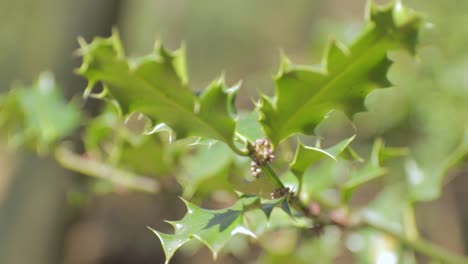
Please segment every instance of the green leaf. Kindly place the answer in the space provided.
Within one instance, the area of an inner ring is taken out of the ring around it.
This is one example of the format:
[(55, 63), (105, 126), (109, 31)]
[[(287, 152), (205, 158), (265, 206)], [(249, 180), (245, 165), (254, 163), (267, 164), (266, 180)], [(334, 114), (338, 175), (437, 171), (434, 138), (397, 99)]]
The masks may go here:
[(73, 103), (67, 103), (56, 83), (54, 77), (49, 73), (42, 73), (34, 84), (30, 87), (17, 87), (13, 89), (6, 95), (0, 99), (0, 132), (7, 134), (9, 145), (16, 147), (22, 145), (26, 145), (34, 148), (40, 153), (48, 151), (52, 144), (67, 136), (79, 125), (80, 119), (80, 113), (78, 107)]
[(290, 206), (288, 201), (289, 195), (273, 200), (263, 200), (261, 203), (261, 209), (264, 213), (268, 220), (269, 220), (272, 212), (274, 208), (279, 208), (283, 211), (288, 215), (292, 217), (292, 214)]
[(301, 143), (297, 147), (294, 159), (290, 164), (290, 168), (294, 174), (298, 177), (302, 177), (305, 171), (315, 163), (323, 158), (330, 158), (336, 161), (336, 157), (344, 150), (345, 150), (355, 137), (353, 136), (349, 138), (342, 141), (331, 147), (324, 150), (320, 148), (306, 146)]
[(160, 239), (166, 256), (166, 263), (168, 263), (176, 251), (184, 244), (192, 239), (196, 239), (202, 241), (212, 252), (215, 259), (219, 252), (226, 243), (236, 234), (242, 234), (254, 237), (256, 236), (244, 225), (243, 215), (246, 208), (259, 201), (257, 197), (244, 197), (237, 202), (232, 206), (228, 208), (219, 210), (207, 210), (183, 200), (187, 208), (187, 213), (180, 221), (167, 221), (173, 226), (175, 230), (174, 234), (167, 234), (151, 229)]
[[(256, 235), (264, 232), (270, 227), (269, 220), (274, 209), (277, 208), (284, 212), (288, 219), (287, 221), (281, 220), (283, 224), (287, 222), (286, 226), (298, 226), (302, 223), (294, 221), (292, 215), (292, 211), (289, 205), (287, 196), (277, 199), (271, 200), (261, 199), (256, 196), (244, 195), (231, 207), (219, 210), (209, 210), (201, 208), (187, 201), (183, 200), (187, 208), (187, 213), (180, 221), (166, 221), (173, 226), (175, 230), (174, 234), (167, 234), (148, 228), (158, 236), (161, 241), (166, 257), (166, 263), (168, 263), (176, 251), (183, 245), (192, 239), (196, 239), (203, 242), (212, 252), (215, 259), (219, 252), (228, 241), (236, 234), (243, 234), (256, 238)], [(255, 222), (253, 224), (254, 229), (260, 232), (254, 233), (250, 227), (244, 223), (244, 215), (249, 212), (251, 217), (255, 215)], [(259, 211), (262, 214), (251, 214)]]
[(201, 136), (219, 140), (225, 142), (235, 151), (244, 154), (233, 145), (235, 122), (232, 116), (233, 103), (238, 87), (238, 85), (228, 90), (222, 78), (210, 84), (198, 97), (188, 88), (184, 52), (183, 48), (173, 53), (166, 50), (157, 43), (154, 53), (135, 59), (126, 58), (118, 35), (114, 33), (110, 38), (97, 38), (89, 44), (80, 41), (83, 60), (79, 73), (88, 78), (88, 86), (84, 95), (90, 95), (95, 85), (100, 82), (104, 87), (104, 92), (94, 96), (115, 100), (123, 114), (138, 112), (144, 113), (156, 124), (164, 123), (172, 128), (178, 138), (183, 138), (189, 136)]
[(117, 160), (118, 166), (142, 175), (155, 176), (169, 176), (165, 174), (172, 172), (174, 166), (176, 165), (168, 148), (159, 137), (152, 135), (154, 136), (143, 136), (138, 142), (124, 142), (121, 147), (118, 162)]
[(387, 57), (387, 52), (396, 49), (404, 49), (414, 52), (421, 20), (419, 16), (397, 2), (385, 7), (370, 5), (368, 24), (361, 36), (348, 48), (336, 41), (332, 41), (329, 45), (323, 60), (322, 68), (307, 66), (294, 65), (284, 58), (281, 67), (280, 72), (276, 78), (276, 94), (274, 98), (263, 97), (260, 104), (261, 122), (265, 132), (275, 145), (295, 133), (313, 134), (315, 128), (327, 113), (335, 109), (343, 110), (346, 114), (351, 115), (364, 109), (364, 100), (368, 93), (377, 88), (389, 86), (386, 74), (391, 62)]
[(273, 200), (269, 199), (260, 199), (258, 203), (251, 207), (249, 211), (245, 215), (246, 221), (250, 230), (252, 230), (257, 237), (259, 237), (271, 231), (293, 227), (301, 229), (310, 229), (313, 225), (311, 219), (306, 217), (302, 213), (295, 210), (290, 206), (288, 197), (287, 196)]

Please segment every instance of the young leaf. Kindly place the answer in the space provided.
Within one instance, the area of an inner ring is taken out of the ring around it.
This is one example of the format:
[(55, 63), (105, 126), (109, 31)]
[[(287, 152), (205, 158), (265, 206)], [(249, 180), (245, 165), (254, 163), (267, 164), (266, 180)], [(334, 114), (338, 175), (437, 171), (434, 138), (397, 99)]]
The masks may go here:
[(229, 240), (233, 235), (240, 234), (248, 235), (254, 237), (256, 236), (244, 225), (243, 216), (245, 209), (258, 201), (258, 197), (244, 197), (237, 202), (232, 206), (228, 208), (219, 210), (207, 210), (199, 207), (184, 200), (187, 208), (187, 213), (181, 220), (168, 222), (175, 228), (175, 234), (167, 234), (151, 229), (160, 239), (166, 256), (166, 263), (168, 263), (176, 251), (185, 243), (194, 238), (203, 242), (212, 252), (215, 259), (222, 248)]
[(260, 104), (261, 122), (266, 134), (275, 145), (295, 133), (313, 134), (315, 128), (327, 113), (334, 109), (341, 109), (349, 116), (364, 109), (363, 103), (366, 95), (376, 88), (390, 86), (386, 74), (391, 62), (387, 57), (387, 51), (401, 48), (414, 52), (421, 20), (419, 16), (402, 5), (398, 0), (386, 7), (378, 7), (370, 4), (368, 25), (362, 35), (348, 48), (336, 41), (330, 43), (323, 61), (322, 69), (306, 66), (293, 65), (285, 58), (282, 63), (280, 72), (276, 79), (276, 94), (274, 98), (263, 97)]
[(78, 72), (88, 79), (88, 86), (84, 95), (89, 95), (97, 83), (101, 82), (105, 89), (98, 97), (111, 98), (115, 100), (123, 114), (128, 114), (134, 112), (143, 112), (157, 124), (163, 123), (171, 127), (179, 139), (189, 136), (201, 136), (219, 140), (225, 142), (235, 151), (241, 153), (235, 146), (233, 141), (235, 126), (235, 121), (231, 116), (232, 105), (238, 86), (228, 89), (222, 79), (215, 81), (197, 97), (188, 87), (184, 53), (183, 49), (173, 52), (166, 51), (161, 45), (156, 45), (154, 53), (134, 60), (126, 58), (118, 35), (114, 33), (110, 38), (97, 38), (89, 44), (81, 42), (81, 51), (84, 60)]
[(338, 156), (341, 152), (347, 148), (350, 143), (351, 143), (355, 136), (351, 136), (353, 137), (348, 138), (325, 150), (319, 148), (306, 146), (301, 143), (297, 147), (294, 159), (290, 164), (290, 168), (294, 174), (298, 177), (302, 177), (305, 171), (316, 162), (324, 158), (330, 158), (336, 160), (336, 156)]

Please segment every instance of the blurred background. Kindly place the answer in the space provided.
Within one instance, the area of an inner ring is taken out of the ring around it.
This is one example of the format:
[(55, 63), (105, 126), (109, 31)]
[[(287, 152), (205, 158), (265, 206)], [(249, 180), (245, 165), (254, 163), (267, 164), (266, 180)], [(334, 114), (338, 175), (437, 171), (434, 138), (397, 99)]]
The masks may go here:
[[(155, 40), (159, 39), (171, 50), (185, 43), (191, 87), (196, 90), (205, 87), (224, 72), (228, 84), (244, 81), (236, 104), (242, 109), (254, 109), (252, 99), (258, 99), (258, 90), (271, 95), (274, 87), (272, 78), (279, 66), (280, 51), (284, 51), (294, 63), (319, 63), (327, 40), (332, 37), (348, 43), (362, 30), (365, 0), (271, 0), (247, 1), (126, 0), (74, 1), (44, 0), (0, 0), (0, 90), (6, 93), (14, 82), (31, 83), (41, 71), (48, 70), (54, 73), (67, 98), (79, 96), (86, 85), (85, 80), (73, 72), (82, 63), (77, 53), (79, 35), (89, 42), (96, 36), (109, 36), (113, 27), (119, 29), (128, 56), (142, 55), (151, 51)], [(23, 264), (83, 263), (96, 264), (163, 263), (164, 255), (157, 238), (145, 226), (158, 227), (170, 232), (162, 219), (179, 219), (185, 211), (176, 190), (152, 195), (127, 192), (99, 194), (89, 189), (90, 179), (63, 169), (52, 160), (26, 151), (13, 152), (0, 145), (0, 264)], [(390, 146), (409, 146), (417, 162), (430, 170), (457, 148), (463, 138), (468, 121), (468, 80), (465, 74), (468, 70), (468, 1), (407, 0), (405, 4), (423, 13), (430, 24), (422, 32), (422, 43), (416, 60), (405, 54), (390, 54), (395, 63), (388, 77), (398, 86), (370, 95), (366, 103), (371, 112), (356, 115), (354, 120), (358, 129), (358, 141), (366, 142), (380, 135)], [(443, 247), (461, 254), (468, 252), (468, 167), (466, 162), (450, 170), (442, 180), (444, 185), (440, 199), (418, 203), (416, 217), (421, 234)], [(231, 252), (220, 257), (215, 263), (283, 263), (297, 253), (306, 254), (307, 248), (285, 243), (292, 234), (287, 230), (280, 234), (285, 237), (283, 242), (268, 243), (268, 237), (264, 239), (262, 249), (251, 242), (232, 242)], [(194, 245), (176, 254), (173, 263), (214, 263), (208, 250)], [(333, 253), (330, 263), (364, 263), (350, 253), (353, 248)], [(87, 112), (96, 112), (97, 105), (87, 104)], [(73, 203), (75, 195), (84, 202)], [(362, 200), (370, 196), (363, 191)], [(333, 240), (335, 236), (328, 236), (323, 240)], [(323, 249), (308, 254), (321, 254)], [(302, 263), (327, 263), (306, 261)]]

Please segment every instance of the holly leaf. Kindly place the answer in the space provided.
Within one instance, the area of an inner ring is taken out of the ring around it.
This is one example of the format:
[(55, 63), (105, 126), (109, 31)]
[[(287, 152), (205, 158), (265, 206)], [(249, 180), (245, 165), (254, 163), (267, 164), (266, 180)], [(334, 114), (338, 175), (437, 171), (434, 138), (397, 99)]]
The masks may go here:
[(291, 171), (300, 179), (305, 172), (305, 171), (315, 163), (320, 160), (324, 158), (330, 158), (336, 161), (336, 157), (348, 147), (355, 137), (356, 136), (352, 136), (352, 137), (345, 139), (335, 145), (324, 150), (320, 148), (307, 146), (299, 142), (295, 155), (294, 160), (291, 162), (290, 167)]
[[(134, 112), (140, 112), (145, 114), (156, 124), (165, 124), (171, 127), (178, 138), (193, 136), (207, 137), (225, 142), (235, 151), (239, 152), (233, 142), (235, 127), (235, 119), (231, 116), (234, 108), (233, 103), (238, 86), (228, 89), (222, 78), (213, 82), (197, 97), (188, 86), (188, 80), (183, 49), (173, 52), (169, 52), (160, 45), (156, 43), (154, 53), (135, 59), (126, 58), (118, 34), (114, 32), (110, 38), (97, 38), (88, 44), (80, 40), (83, 62), (78, 72), (89, 80), (85, 93), (85, 97), (90, 95), (114, 101), (124, 115)], [(97, 83), (101, 83), (105, 89), (100, 93), (92, 95), (92, 92)]]
[(80, 114), (78, 106), (73, 103), (67, 103), (56, 83), (54, 77), (49, 73), (42, 73), (34, 84), (29, 87), (16, 87), (7, 94), (0, 98), (0, 132), (6, 134), (8, 138), (8, 145), (15, 147), (25, 145), (34, 148), (40, 153), (47, 152), (51, 146), (61, 139), (67, 136), (79, 125), (80, 119)]
[(269, 200), (262, 199), (262, 200), (260, 208), (263, 212), (267, 218), (268, 221), (274, 208), (278, 208), (285, 212), (285, 213), (291, 217), (292, 217), (292, 212), (289, 203), (288, 198), (291, 196), (287, 195), (285, 196), (277, 199)]
[(256, 236), (245, 226), (243, 216), (248, 207), (258, 202), (258, 197), (244, 197), (228, 208), (219, 210), (209, 210), (201, 208), (184, 200), (183, 200), (187, 208), (187, 213), (180, 221), (167, 221), (173, 226), (175, 230), (174, 234), (168, 234), (160, 232), (150, 228), (148, 228), (157, 235), (161, 242), (166, 258), (165, 264), (167, 264), (178, 249), (183, 245), (192, 239), (196, 239), (203, 242), (212, 252), (215, 259), (219, 252), (228, 241), (236, 234), (242, 234), (254, 237)]
[(386, 75), (392, 62), (387, 57), (388, 50), (403, 49), (414, 52), (421, 21), (420, 16), (403, 6), (398, 0), (386, 7), (369, 5), (368, 15), (369, 19), (366, 28), (359, 38), (349, 48), (337, 41), (331, 41), (326, 52), (321, 67), (294, 65), (287, 58), (283, 58), (279, 74), (276, 78), (276, 95), (272, 98), (263, 95), (260, 103), (261, 123), (267, 136), (275, 145), (295, 133), (313, 134), (315, 128), (327, 113), (335, 109), (339, 109), (350, 115), (363, 110), (365, 97), (373, 90), (380, 87), (386, 87), (390, 85)]

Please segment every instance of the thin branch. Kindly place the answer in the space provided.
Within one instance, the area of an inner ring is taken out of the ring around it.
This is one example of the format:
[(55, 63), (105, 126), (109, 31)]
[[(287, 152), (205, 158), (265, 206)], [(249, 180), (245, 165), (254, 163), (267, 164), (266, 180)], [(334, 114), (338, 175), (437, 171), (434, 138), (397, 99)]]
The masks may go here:
[(61, 145), (55, 150), (55, 159), (64, 167), (70, 170), (86, 175), (102, 179), (107, 180), (117, 185), (120, 185), (130, 189), (141, 191), (154, 194), (158, 193), (160, 190), (160, 184), (154, 179), (118, 169), (112, 166), (90, 159), (86, 158), (74, 153), (65, 146)]

